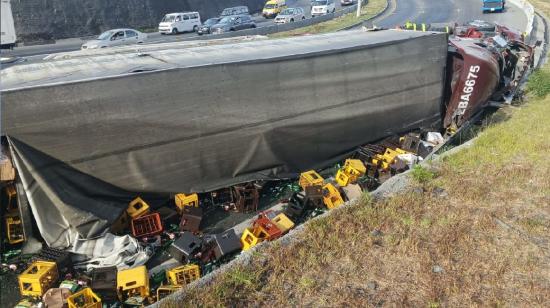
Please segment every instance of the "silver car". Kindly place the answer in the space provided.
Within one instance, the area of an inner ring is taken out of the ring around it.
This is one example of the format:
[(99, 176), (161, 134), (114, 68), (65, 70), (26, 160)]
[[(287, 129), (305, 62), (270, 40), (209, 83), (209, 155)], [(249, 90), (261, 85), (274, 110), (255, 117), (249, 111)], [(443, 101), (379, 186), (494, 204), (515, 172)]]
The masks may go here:
[(141, 44), (146, 40), (147, 36), (146, 34), (133, 29), (115, 29), (106, 31), (101, 34), (95, 39), (87, 42), (80, 47), (84, 50), (89, 49), (94, 49), (133, 44)]
[(306, 19), (304, 10), (301, 8), (287, 8), (277, 15), (277, 16), (274, 21), (274, 22), (278, 24), (282, 24), (297, 21)]

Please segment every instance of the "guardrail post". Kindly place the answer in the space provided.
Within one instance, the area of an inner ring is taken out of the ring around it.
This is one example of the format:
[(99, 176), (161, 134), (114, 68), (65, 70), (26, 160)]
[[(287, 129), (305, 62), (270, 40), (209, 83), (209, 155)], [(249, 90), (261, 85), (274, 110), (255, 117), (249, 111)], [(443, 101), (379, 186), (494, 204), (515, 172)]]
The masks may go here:
[(362, 0), (358, 0), (357, 6), (357, 10), (356, 17), (359, 18), (361, 14), (361, 12)]

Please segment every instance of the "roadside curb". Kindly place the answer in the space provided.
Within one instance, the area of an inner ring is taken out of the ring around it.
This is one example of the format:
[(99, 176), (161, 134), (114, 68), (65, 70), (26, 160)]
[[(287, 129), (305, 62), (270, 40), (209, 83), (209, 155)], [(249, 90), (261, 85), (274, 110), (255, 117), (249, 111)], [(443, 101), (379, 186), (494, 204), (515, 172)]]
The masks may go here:
[[(535, 14), (542, 23), (543, 29), (544, 29), (544, 33), (542, 37), (543, 41), (541, 47), (539, 58), (535, 67), (537, 70), (544, 65), (548, 59), (548, 54), (549, 50), (548, 49), (550, 42), (550, 38), (549, 27), (550, 19), (543, 13), (537, 9), (535, 9)], [(538, 22), (537, 25), (535, 29), (539, 30), (538, 29)], [(530, 42), (533, 43), (535, 42)]]
[[(287, 23), (278, 25), (276, 24), (268, 26), (231, 32), (213, 35), (199, 36), (182, 40), (183, 41), (206, 40), (216, 38), (224, 38), (240, 36), (261, 35), (266, 35), (289, 31), (317, 24), (331, 20), (356, 11), (358, 5), (356, 4), (328, 14), (291, 23)], [(368, 19), (369, 20), (380, 16), (382, 12)]]
[[(351, 25), (338, 30), (336, 31), (343, 31), (352, 29), (357, 27), (360, 26), (366, 22), (372, 21), (373, 20), (385, 14), (391, 10), (389, 9), (394, 9), (392, 5), (391, 5), (393, 0), (387, 0), (386, 3), (386, 7), (380, 12), (374, 16)], [(396, 2), (395, 8), (397, 7), (397, 3)]]
[(526, 0), (509, 0), (510, 2), (522, 10), (523, 10), (527, 18), (527, 23), (526, 28), (524, 32), (530, 35), (533, 29), (533, 26), (535, 10), (533, 6)]

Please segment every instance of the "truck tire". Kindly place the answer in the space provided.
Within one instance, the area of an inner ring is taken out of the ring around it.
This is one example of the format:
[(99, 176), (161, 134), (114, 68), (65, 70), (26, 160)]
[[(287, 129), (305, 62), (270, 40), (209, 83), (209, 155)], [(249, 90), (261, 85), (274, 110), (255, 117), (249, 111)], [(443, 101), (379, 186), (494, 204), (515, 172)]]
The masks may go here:
[(178, 34), (178, 29), (177, 28), (173, 28), (171, 33), (175, 35), (176, 34)]
[(194, 26), (192, 31), (195, 32), (199, 31), (198, 30), (198, 26), (196, 25)]

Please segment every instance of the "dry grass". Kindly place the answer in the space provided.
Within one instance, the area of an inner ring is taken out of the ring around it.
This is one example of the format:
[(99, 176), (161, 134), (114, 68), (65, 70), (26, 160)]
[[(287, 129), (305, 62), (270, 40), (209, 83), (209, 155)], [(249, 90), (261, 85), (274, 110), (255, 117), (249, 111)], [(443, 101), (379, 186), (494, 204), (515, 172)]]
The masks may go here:
[(434, 166), (435, 178), (424, 170), (416, 171), (414, 183), (421, 188), (378, 202), (367, 200), (310, 223), (297, 241), (287, 246), (271, 245), (260, 250), (249, 266), (236, 268), (216, 278), (213, 283), (199, 289), (190, 289), (180, 301), (164, 302), (165, 306), (273, 306), (431, 306), (550, 307), (550, 161), (548, 157), (550, 150), (550, 95), (540, 88), (550, 84), (549, 65), (530, 84), (530, 104), (506, 110), (510, 118), (492, 125), (481, 133), (474, 146), (447, 158)]
[(548, 18), (550, 15), (550, 1), (546, 0), (527, 0), (531, 3), (537, 8), (543, 12)]
[[(274, 306), (298, 305), (303, 306), (471, 306), (550, 306), (550, 163), (546, 157), (550, 151), (550, 123), (544, 119), (550, 110), (550, 98), (532, 100), (529, 105), (515, 111), (511, 119), (487, 129), (472, 148), (452, 156), (437, 166), (438, 177), (421, 181), (424, 193), (410, 192), (379, 203), (368, 201), (342, 210), (310, 224), (297, 242), (285, 247), (274, 245), (261, 250), (250, 266), (237, 268), (218, 278), (206, 288), (190, 290), (182, 301), (190, 306), (254, 306), (266, 304)], [(443, 197), (433, 192), (435, 187), (445, 189), (448, 195)]]

